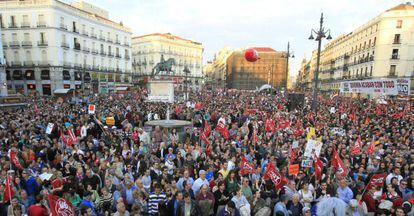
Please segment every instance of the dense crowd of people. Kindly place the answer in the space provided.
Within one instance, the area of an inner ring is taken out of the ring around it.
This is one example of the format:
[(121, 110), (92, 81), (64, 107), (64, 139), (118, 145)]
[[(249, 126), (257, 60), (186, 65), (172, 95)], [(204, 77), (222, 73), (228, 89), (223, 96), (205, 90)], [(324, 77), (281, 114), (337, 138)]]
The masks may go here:
[[(98, 215), (124, 215), (218, 216), (237, 215), (245, 216), (294, 215), (414, 215), (414, 129), (414, 116), (409, 101), (394, 99), (380, 100), (346, 97), (335, 95), (320, 95), (317, 113), (312, 111), (310, 96), (302, 106), (292, 107), (285, 94), (227, 90), (192, 93), (189, 101), (169, 104), (148, 102), (144, 91), (134, 91), (124, 95), (108, 94), (91, 96), (75, 103), (55, 98), (33, 97), (28, 99), (28, 107), (0, 111), (0, 140), (1, 144), (0, 165), (0, 215)], [(170, 118), (190, 121), (193, 125), (182, 129), (152, 128), (145, 125), (147, 121), (166, 118), (168, 112)], [(312, 149), (311, 143), (321, 143), (321, 147)], [(91, 104), (96, 106), (92, 115), (89, 110)], [(305, 151), (311, 148), (311, 155)]]

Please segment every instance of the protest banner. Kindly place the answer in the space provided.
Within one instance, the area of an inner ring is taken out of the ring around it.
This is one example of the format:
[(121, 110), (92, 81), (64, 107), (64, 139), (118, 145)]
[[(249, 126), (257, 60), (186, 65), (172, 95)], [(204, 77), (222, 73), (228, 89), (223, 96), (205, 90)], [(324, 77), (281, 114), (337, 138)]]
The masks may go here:
[(323, 143), (319, 141), (310, 139), (307, 143), (306, 146), (304, 156), (309, 157), (309, 158), (314, 156), (315, 155), (319, 157)]

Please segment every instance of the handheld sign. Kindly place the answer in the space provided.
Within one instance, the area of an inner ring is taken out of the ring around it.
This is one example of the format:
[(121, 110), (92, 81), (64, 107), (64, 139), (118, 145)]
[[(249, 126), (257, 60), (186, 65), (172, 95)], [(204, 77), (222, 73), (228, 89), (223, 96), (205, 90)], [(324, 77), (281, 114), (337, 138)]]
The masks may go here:
[(88, 114), (95, 114), (95, 105), (91, 104), (88, 106)]
[(52, 123), (48, 123), (48, 125), (46, 129), (46, 134), (51, 134), (52, 130), (53, 130), (54, 124)]

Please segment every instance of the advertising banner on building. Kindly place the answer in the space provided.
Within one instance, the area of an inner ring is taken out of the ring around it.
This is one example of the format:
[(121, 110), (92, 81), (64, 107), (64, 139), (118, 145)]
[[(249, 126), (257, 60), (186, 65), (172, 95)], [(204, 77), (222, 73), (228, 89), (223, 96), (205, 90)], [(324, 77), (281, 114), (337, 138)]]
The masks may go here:
[(353, 93), (374, 94), (397, 95), (406, 96), (410, 94), (410, 79), (402, 78), (400, 79), (375, 79), (367, 80), (349, 81), (341, 82), (340, 93)]

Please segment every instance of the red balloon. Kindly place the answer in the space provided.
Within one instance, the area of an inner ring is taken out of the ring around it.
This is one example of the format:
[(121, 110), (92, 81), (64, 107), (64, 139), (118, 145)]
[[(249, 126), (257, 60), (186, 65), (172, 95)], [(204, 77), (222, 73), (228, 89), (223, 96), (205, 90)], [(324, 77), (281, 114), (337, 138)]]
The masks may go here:
[(258, 52), (254, 49), (253, 48), (249, 48), (245, 50), (245, 59), (250, 62), (254, 62), (258, 60), (259, 59), (260, 59)]

